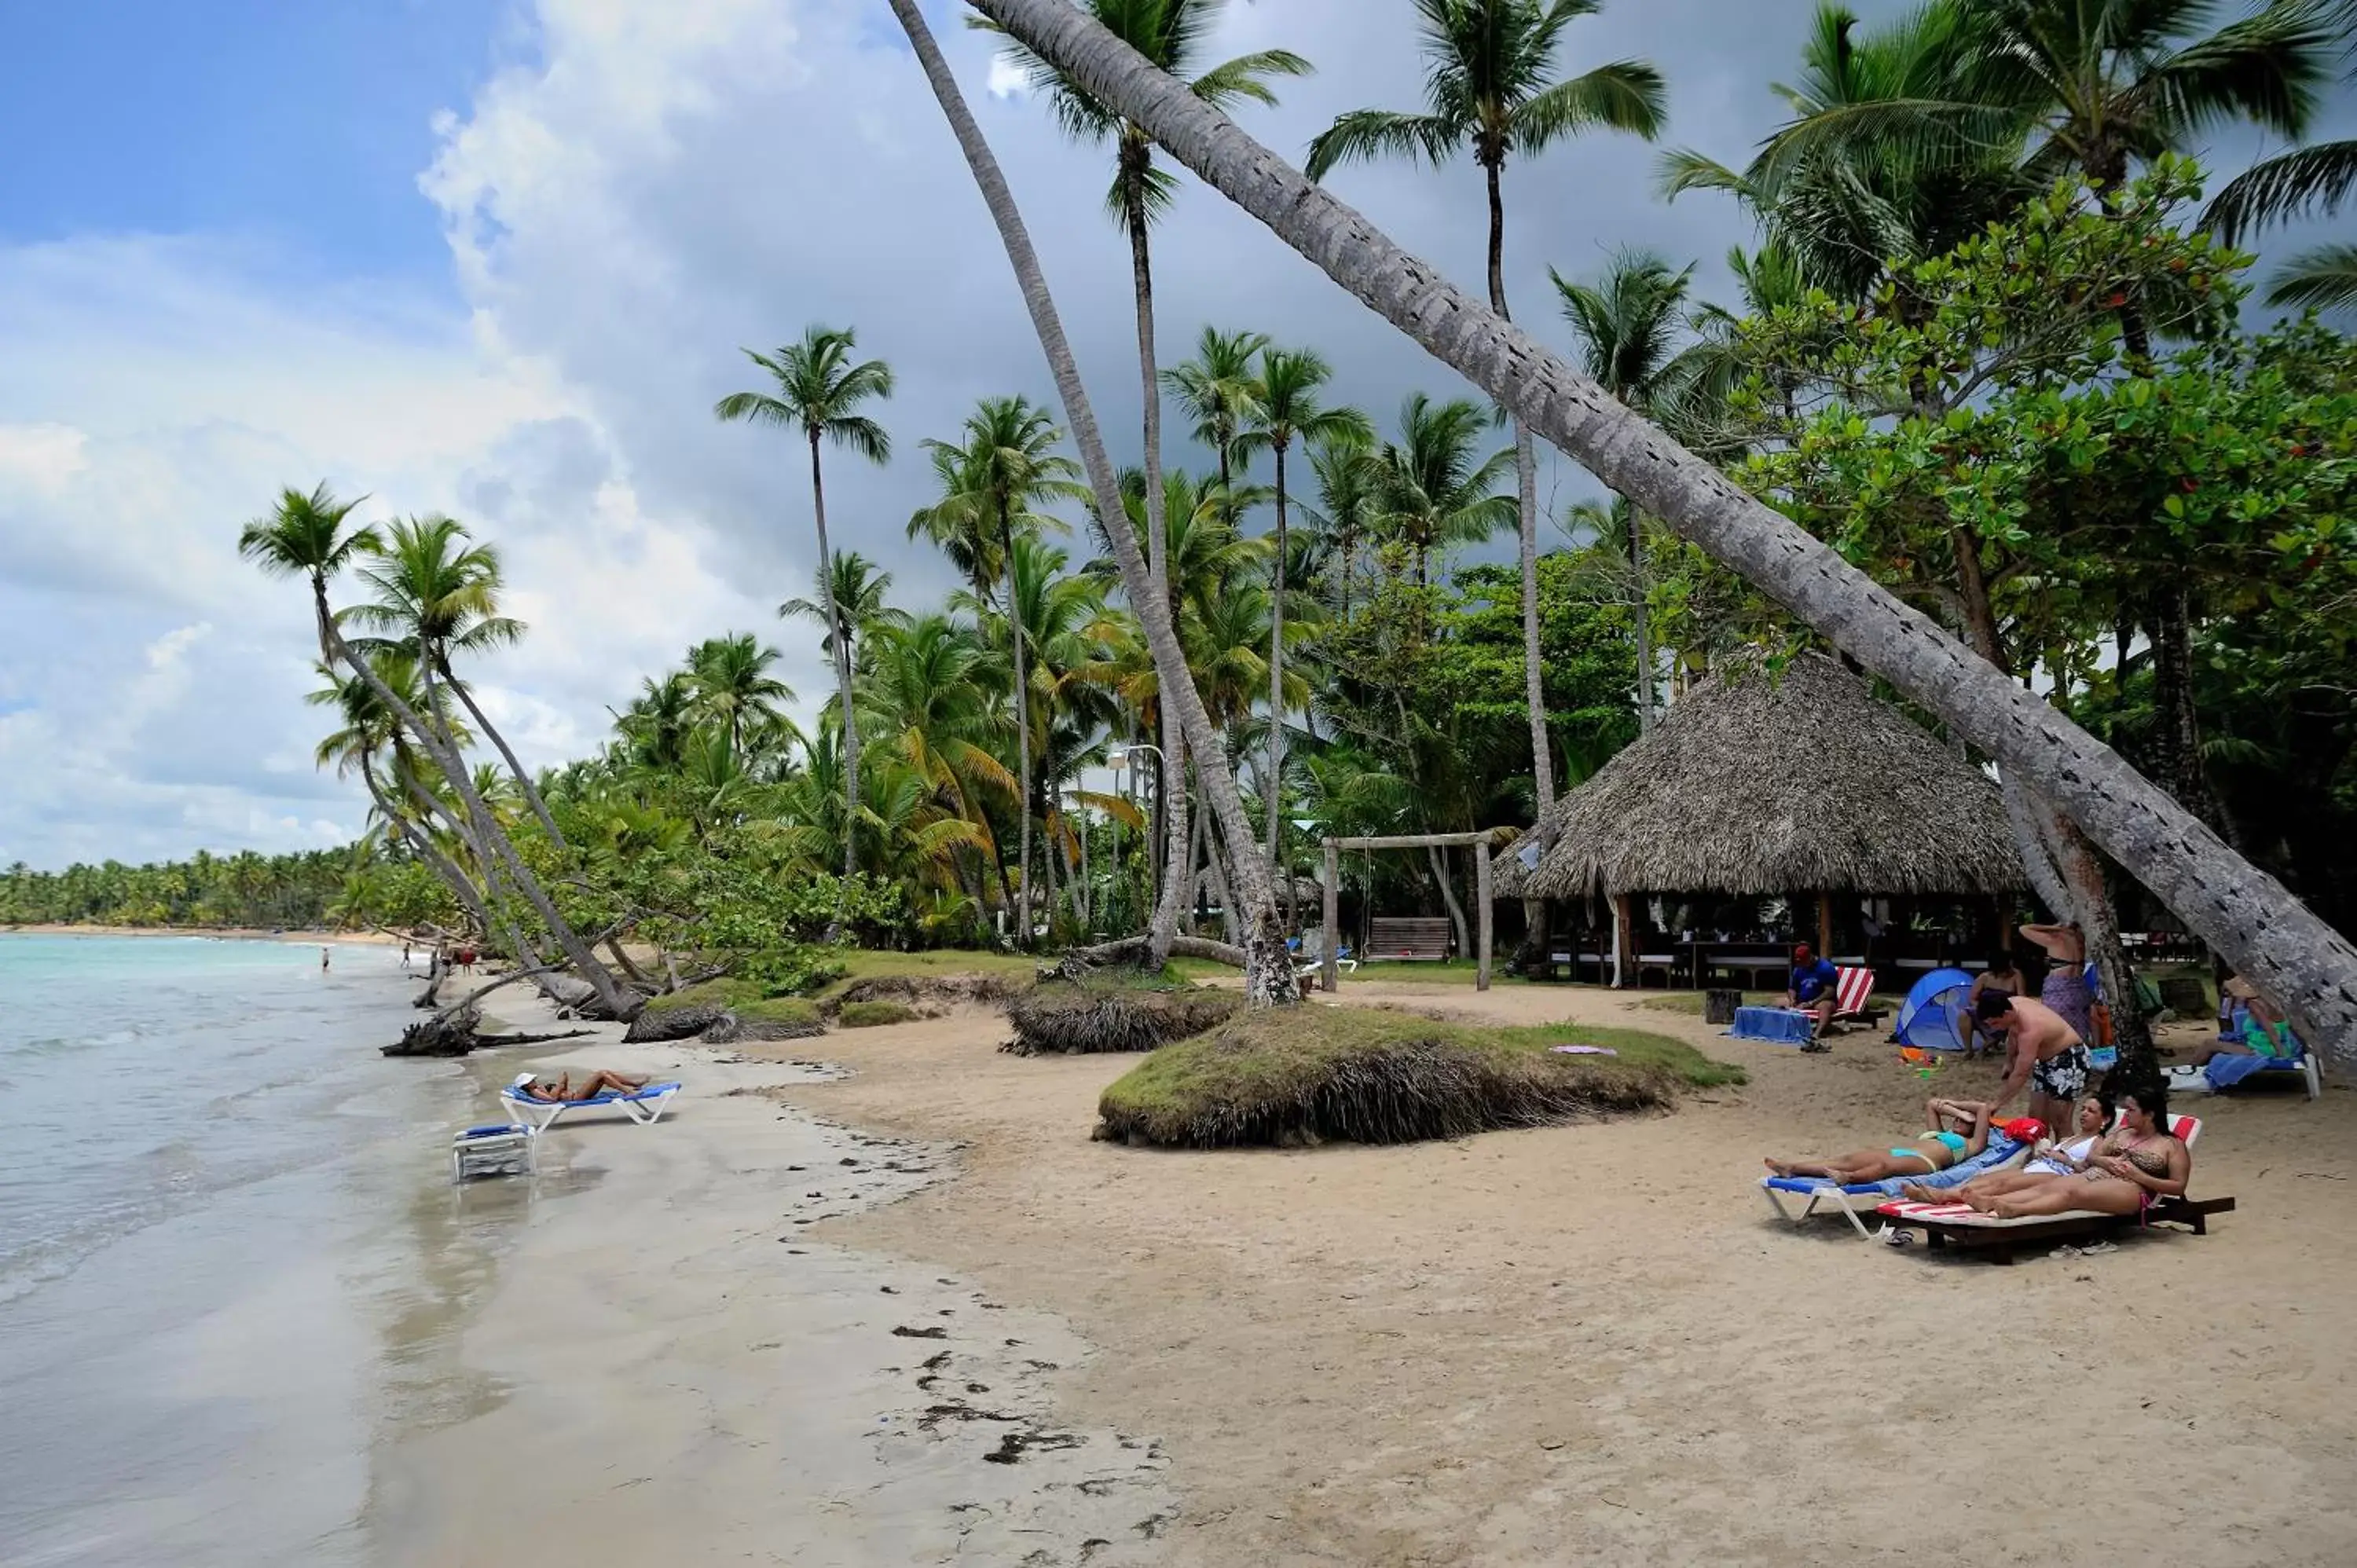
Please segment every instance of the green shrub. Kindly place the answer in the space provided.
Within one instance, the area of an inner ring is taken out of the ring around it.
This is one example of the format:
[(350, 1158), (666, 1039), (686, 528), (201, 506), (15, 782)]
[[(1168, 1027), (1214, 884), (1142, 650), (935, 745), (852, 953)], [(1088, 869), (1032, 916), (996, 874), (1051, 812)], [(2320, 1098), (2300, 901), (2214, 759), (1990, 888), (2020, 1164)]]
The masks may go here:
[[(1397, 1014), (1311, 1004), (1244, 1013), (1198, 1038), (1159, 1049), (1103, 1091), (1099, 1135), (1152, 1144), (1200, 1147), (1312, 1143), (1331, 1138), (1385, 1144), (1562, 1121), (1583, 1115), (1668, 1109), (1683, 1089), (1743, 1081), (1742, 1069), (1711, 1060), (1681, 1042), (1650, 1033), (1567, 1026), (1542, 1028), (1479, 1027)], [(1562, 1056), (1548, 1047), (1571, 1042), (1610, 1047), (1617, 1057)]]
[(836, 1015), (836, 1024), (842, 1028), (861, 1028), (893, 1026), (912, 1021), (923, 1016), (917, 1009), (903, 1003), (887, 1000), (850, 1001), (843, 1004)]

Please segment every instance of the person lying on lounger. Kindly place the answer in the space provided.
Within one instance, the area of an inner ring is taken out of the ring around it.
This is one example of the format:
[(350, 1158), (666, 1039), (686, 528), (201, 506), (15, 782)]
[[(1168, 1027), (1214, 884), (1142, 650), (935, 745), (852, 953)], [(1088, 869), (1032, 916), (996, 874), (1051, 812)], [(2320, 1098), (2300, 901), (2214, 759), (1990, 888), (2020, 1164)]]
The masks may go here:
[[(2077, 1101), (2074, 1122), (2075, 1135), (2044, 1146), (2020, 1169), (1986, 1172), (1964, 1183), (1941, 1187), (1910, 1182), (1901, 1185), (1902, 1197), (1926, 1203), (1973, 1202), (2005, 1195), (2052, 1176), (2072, 1174), (2084, 1170), (2100, 1142), (2109, 1114), (2103, 1101), (2092, 1094)], [(2003, 1124), (2005, 1130), (2037, 1124), (2031, 1120)]]
[(636, 1077), (597, 1069), (579, 1075), (561, 1073), (554, 1079), (533, 1079), (514, 1085), (513, 1092), (517, 1097), (543, 1103), (576, 1103), (588, 1101), (607, 1092), (628, 1095), (644, 1089), (650, 1080), (644, 1076)]
[[(1771, 1174), (1784, 1177), (1816, 1177), (1846, 1186), (1939, 1171), (1982, 1153), (1989, 1140), (1993, 1106), (1986, 1102), (1952, 1101), (1935, 1098), (1927, 1102), (1925, 1118), (1932, 1129), (1912, 1137), (1905, 1146), (1861, 1150), (1825, 1160), (1781, 1161), (1770, 1158), (1765, 1162)], [(1955, 1132), (1953, 1126), (1968, 1127), (1969, 1133)]]
[(2217, 1037), (2194, 1052), (2187, 1065), (2201, 1069), (2218, 1056), (2262, 1056), (2287, 1062), (2300, 1056), (2301, 1047), (2283, 1012), (2237, 974), (2222, 986), (2222, 1009), (2225, 1013), (2227, 1027), (2222, 1028)]
[(2160, 1197), (2183, 1195), (2190, 1174), (2190, 1154), (2182, 1142), (2168, 1132), (2167, 1091), (2156, 1089), (2121, 1096), (2118, 1125), (2095, 1146), (2083, 1169), (2041, 1176), (2007, 1191), (1974, 1199), (1969, 1184), (1954, 1192), (1933, 1195), (1935, 1201), (1961, 1200), (1998, 1219), (2033, 1218), (2083, 1210), (2118, 1215), (2135, 1215)]

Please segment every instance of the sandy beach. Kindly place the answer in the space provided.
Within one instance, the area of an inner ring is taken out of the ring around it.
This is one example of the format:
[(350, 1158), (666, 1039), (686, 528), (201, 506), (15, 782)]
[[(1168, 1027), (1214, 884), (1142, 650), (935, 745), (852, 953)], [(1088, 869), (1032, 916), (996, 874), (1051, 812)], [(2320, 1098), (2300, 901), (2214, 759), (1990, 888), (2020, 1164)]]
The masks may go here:
[[(451, 1370), (495, 1391), (476, 1412), (398, 1434), (382, 1453), (373, 1516), (390, 1561), (1318, 1563), (1881, 1563), (1942, 1541), (2062, 1564), (2115, 1562), (2123, 1530), (2199, 1564), (2344, 1563), (2357, 1527), (2357, 1382), (2336, 1297), (2357, 1275), (2357, 1142), (2344, 1093), (2187, 1099), (2206, 1122), (2195, 1186), (2242, 1202), (2206, 1236), (2129, 1236), (2114, 1252), (1996, 1264), (1865, 1244), (1836, 1219), (1797, 1230), (1770, 1216), (1753, 1186), (1761, 1155), (1871, 1144), (1910, 1125), (1928, 1086), (1862, 1033), (1823, 1058), (1723, 1040), (1694, 1017), (1597, 990), (1361, 984), (1345, 997), (1523, 1022), (1574, 1017), (1659, 1029), (1747, 1062), (1754, 1079), (1666, 1115), (1399, 1148), (1153, 1154), (1089, 1141), (1095, 1095), (1136, 1058), (1001, 1056), (1004, 1022), (988, 1009), (746, 1054), (614, 1046), (474, 1064), (487, 1087), (534, 1058), (677, 1075), (690, 1086), (660, 1127), (569, 1123), (545, 1140), (538, 1187), (480, 1186), (461, 1201), (529, 1203), (485, 1307), (450, 1343)], [(1987, 1087), (1995, 1067), (1955, 1063), (1938, 1075), (1942, 1093)], [(2121, 1468), (2174, 1483), (2122, 1489)]]

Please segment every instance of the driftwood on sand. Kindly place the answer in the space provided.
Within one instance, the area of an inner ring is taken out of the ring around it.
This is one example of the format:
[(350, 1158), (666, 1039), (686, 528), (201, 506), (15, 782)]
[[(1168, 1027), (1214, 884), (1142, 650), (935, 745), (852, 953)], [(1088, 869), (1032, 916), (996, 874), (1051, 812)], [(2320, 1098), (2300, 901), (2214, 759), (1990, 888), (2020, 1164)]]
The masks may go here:
[(382, 1054), (388, 1057), (450, 1058), (465, 1056), (478, 1049), (540, 1044), (590, 1036), (593, 1030), (576, 1029), (549, 1033), (523, 1033), (487, 1036), (480, 1033), (481, 1012), (469, 1001), (404, 1028), (400, 1041), (381, 1047)]

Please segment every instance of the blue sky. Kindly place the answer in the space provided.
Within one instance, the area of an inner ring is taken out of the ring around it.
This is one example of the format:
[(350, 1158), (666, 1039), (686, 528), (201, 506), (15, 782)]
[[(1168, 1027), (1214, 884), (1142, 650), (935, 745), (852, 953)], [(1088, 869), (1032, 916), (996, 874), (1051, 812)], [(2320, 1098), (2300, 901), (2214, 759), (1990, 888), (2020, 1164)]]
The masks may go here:
[[(471, 674), (487, 707), (533, 766), (586, 754), (642, 681), (707, 635), (752, 628), (775, 643), (806, 711), (830, 682), (813, 639), (773, 607), (808, 590), (813, 553), (800, 460), (774, 437), (712, 419), (713, 401), (748, 383), (740, 348), (775, 346), (813, 322), (851, 325), (900, 378), (885, 418), (908, 455), (988, 394), (1054, 399), (985, 214), (879, 0), (0, 0), (0, 865), (335, 845), (363, 826), (357, 787), (315, 769), (310, 640), (302, 598), (237, 560), (235, 532), (285, 485), (369, 496), (364, 517), (447, 510), (501, 550), (525, 641)], [(1155, 242), (1162, 346), (1176, 358), (1206, 324), (1271, 330), (1332, 360), (1339, 392), (1387, 424), (1407, 392), (1466, 389), (1215, 196), (1186, 187)], [(1701, 292), (1723, 298), (1727, 248), (1752, 236), (1726, 199), (1654, 197), (1656, 147), (1598, 135), (1510, 169), (1507, 285), (1519, 321), (1565, 347), (1546, 271), (1589, 275), (1626, 244), (1697, 263)], [(938, 29), (1039, 238), (1059, 302), (1114, 440), (1136, 428), (1127, 252), (1102, 209), (1105, 153), (1064, 143), (1036, 102), (991, 95), (991, 42), (949, 24)], [(1792, 71), (1811, 6), (1803, 0), (1612, 0), (1569, 29), (1570, 65), (1651, 58), (1671, 81), (1671, 141), (1738, 164), (1782, 113), (1767, 84)], [(1414, 105), (1421, 87), (1408, 0), (1265, 0), (1228, 8), (1214, 49), (1297, 48), (1319, 68), (1243, 124), (1290, 155), (1346, 108)], [(1463, 281), (1480, 279), (1485, 212), (1476, 171), (1463, 166), (1343, 170), (1335, 188), (1411, 248)], [(827, 478), (837, 541), (885, 564), (905, 606), (937, 606), (952, 585), (942, 562), (904, 537), (925, 466), (908, 456), (886, 470), (838, 460)], [(1549, 464), (1541, 502), (1556, 509), (1595, 492), (1578, 469)], [(2357, 130), (2345, 93), (2324, 130)], [(1907, 0), (1855, 0), (1870, 23)]]
[(462, 110), (496, 59), (528, 38), (509, 0), (9, 0), (0, 7), (0, 145), (38, 153), (0, 160), (0, 240), (16, 243), (125, 232), (242, 234), (264, 241), (280, 260), (332, 273), (394, 273), (455, 293), (436, 212), (417, 190), (417, 176), (436, 154), (435, 113)]

